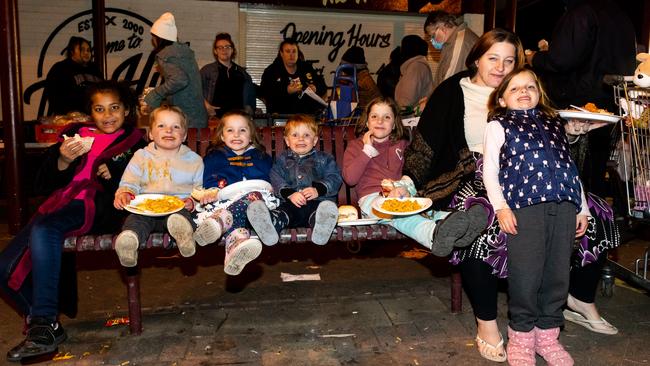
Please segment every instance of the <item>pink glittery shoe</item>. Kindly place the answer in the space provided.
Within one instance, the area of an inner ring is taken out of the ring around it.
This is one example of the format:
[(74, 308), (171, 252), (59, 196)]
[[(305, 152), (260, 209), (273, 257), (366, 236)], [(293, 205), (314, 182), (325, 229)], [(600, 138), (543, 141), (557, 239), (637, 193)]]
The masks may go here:
[(549, 366), (570, 366), (574, 365), (574, 361), (571, 356), (558, 341), (560, 328), (542, 329), (535, 327), (534, 330), (536, 334), (535, 352), (541, 355), (546, 361)]
[(528, 332), (522, 332), (516, 331), (508, 327), (508, 333), (507, 356), (508, 364), (514, 366), (535, 366), (535, 353), (536, 335), (534, 329)]

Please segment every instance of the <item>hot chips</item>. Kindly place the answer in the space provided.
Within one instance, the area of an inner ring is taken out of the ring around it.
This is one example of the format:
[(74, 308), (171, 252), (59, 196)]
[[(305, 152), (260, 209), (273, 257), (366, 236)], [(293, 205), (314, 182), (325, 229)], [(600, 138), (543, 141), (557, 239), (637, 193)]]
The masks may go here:
[(137, 204), (136, 207), (141, 210), (150, 212), (155, 213), (164, 213), (173, 211), (184, 207), (184, 202), (180, 199), (174, 196), (165, 196), (158, 199), (146, 199), (141, 203)]
[(408, 212), (415, 211), (421, 208), (421, 205), (417, 201), (413, 200), (406, 200), (390, 199), (386, 199), (381, 205), (381, 209), (392, 212)]

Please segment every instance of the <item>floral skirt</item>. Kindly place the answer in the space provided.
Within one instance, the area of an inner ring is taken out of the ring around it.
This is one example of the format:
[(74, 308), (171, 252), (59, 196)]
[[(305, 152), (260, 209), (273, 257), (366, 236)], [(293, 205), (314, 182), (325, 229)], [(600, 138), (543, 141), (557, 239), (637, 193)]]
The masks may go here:
[[(615, 222), (612, 208), (601, 198), (588, 192), (587, 199), (591, 215), (589, 219), (586, 234), (575, 242), (571, 265), (580, 267), (595, 262), (600, 255), (605, 255), (607, 250), (620, 246), (620, 233)], [(452, 264), (456, 265), (467, 259), (481, 259), (493, 268), (492, 274), (500, 278), (506, 278), (508, 274), (507, 263), (507, 234), (501, 231), (496, 217), (493, 212), (488, 218), (488, 226), (480, 236), (470, 246), (454, 251), (450, 260)], [(475, 204), (489, 205), (487, 194), (482, 178), (483, 161), (481, 153), (474, 153), (477, 169), (475, 175), (461, 184), (450, 205), (451, 208), (464, 211)]]

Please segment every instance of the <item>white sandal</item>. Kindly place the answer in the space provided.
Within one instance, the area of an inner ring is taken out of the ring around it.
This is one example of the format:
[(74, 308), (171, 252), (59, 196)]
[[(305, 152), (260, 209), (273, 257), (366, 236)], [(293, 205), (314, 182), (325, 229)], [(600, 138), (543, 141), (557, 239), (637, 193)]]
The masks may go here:
[[(506, 351), (504, 347), (504, 342), (503, 338), (501, 334), (499, 334), (500, 340), (496, 345), (492, 345), (484, 340), (477, 334), (475, 339), (477, 344), (478, 350), (482, 357), (491, 361), (498, 362), (504, 362), (507, 360), (507, 356)], [(486, 352), (489, 350), (493, 350), (496, 354)]]
[(608, 322), (602, 317), (600, 317), (600, 320), (589, 320), (580, 313), (565, 309), (563, 313), (565, 320), (569, 321), (582, 326), (593, 332), (610, 335), (618, 334), (618, 329), (614, 326)]

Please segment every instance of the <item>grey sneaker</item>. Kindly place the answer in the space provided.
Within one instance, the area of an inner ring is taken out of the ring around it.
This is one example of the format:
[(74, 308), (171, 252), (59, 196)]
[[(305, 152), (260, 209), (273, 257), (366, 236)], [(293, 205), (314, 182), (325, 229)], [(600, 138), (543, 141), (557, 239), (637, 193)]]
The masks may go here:
[(456, 211), (451, 213), (443, 219), (437, 222), (433, 235), (431, 251), (434, 255), (442, 257), (449, 255), (456, 244), (457, 240), (465, 235), (468, 230), (469, 224), (469, 220), (466, 212), (462, 211)]
[(222, 234), (222, 228), (220, 224), (216, 219), (211, 217), (207, 218), (198, 226), (193, 235), (194, 240), (201, 246), (204, 246), (215, 242), (221, 238)]
[(311, 240), (314, 244), (321, 245), (327, 244), (337, 223), (338, 217), (338, 207), (334, 202), (325, 200), (321, 202), (318, 206), (315, 212), (315, 221), (312, 227)]
[(175, 241), (180, 253), (184, 257), (189, 257), (194, 255), (196, 251), (195, 242), (193, 236), (193, 229), (191, 224), (187, 218), (179, 214), (172, 214), (167, 219), (167, 229), (170, 235)]
[(476, 204), (471, 206), (469, 210), (466, 211), (468, 220), (468, 227), (466, 233), (455, 242), (455, 247), (465, 247), (471, 245), (478, 236), (484, 231), (487, 226), (488, 214), (483, 206), (479, 204)]
[(226, 253), (224, 261), (224, 272), (227, 274), (232, 276), (240, 274), (246, 264), (247, 264), (259, 256), (262, 250), (262, 244), (259, 240), (251, 238), (237, 240), (237, 241), (226, 247)]
[(268, 208), (263, 200), (257, 200), (252, 202), (251, 202), (247, 208), (247, 218), (258, 237), (267, 246), (275, 245), (279, 240), (279, 236), (273, 224), (270, 213)]
[(115, 250), (118, 256), (120, 262), (122, 266), (127, 267), (132, 267), (137, 266), (139, 241), (137, 235), (134, 231), (130, 230), (125, 230), (120, 233), (117, 237), (115, 241)]

